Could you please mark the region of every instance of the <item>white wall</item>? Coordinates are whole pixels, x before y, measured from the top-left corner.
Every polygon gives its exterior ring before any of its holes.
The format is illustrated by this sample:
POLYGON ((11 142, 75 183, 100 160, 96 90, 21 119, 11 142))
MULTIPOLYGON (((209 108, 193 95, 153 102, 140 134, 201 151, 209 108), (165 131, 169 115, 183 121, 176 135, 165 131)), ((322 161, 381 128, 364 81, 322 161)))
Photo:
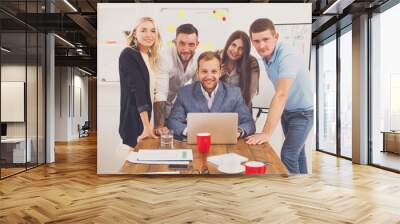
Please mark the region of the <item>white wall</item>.
MULTIPOLYGON (((44 163, 44 133, 45 135, 44 127, 45 123, 44 118, 44 79, 43 81, 44 75, 41 67, 22 64, 3 64, 1 67, 1 82, 24 82, 26 87, 26 107, 24 102, 22 108, 19 108, 24 115, 26 111, 26 121, 18 122, 7 122, 7 137, 12 138, 24 138, 25 134, 30 141, 31 154, 34 162, 39 158, 39 163, 44 163), (37 157, 37 153, 40 155, 37 157)), ((3 109, 12 114, 14 112, 6 110, 13 110, 13 108, 7 107, 1 109, 4 113, 3 109)), ((7 96, 2 96, 2 98, 7 96)))
POLYGON ((3 108, 1 111, 1 122, 24 122, 24 118, 25 88, 25 82, 9 82, 1 81, 1 108, 3 108))
POLYGON ((56 67, 55 87, 55 141, 68 141, 79 138, 78 124, 83 125, 88 119, 88 78, 83 73, 76 69, 71 67, 56 67), (82 111, 80 112, 80 105, 82 111))
MULTIPOLYGON (((25 65, 20 65, 17 64, 13 65, 2 65, 1 68, 1 80, 4 81, 17 81, 26 82, 25 78, 26 72, 25 68, 26 69, 25 65)), ((12 123, 7 123, 7 137, 25 137, 25 123, 23 122, 10 122, 12 123)), ((1 110, 5 110, 8 108, 1 108, 1 110)), ((29 70, 32 68, 28 67, 27 69, 29 70)))
MULTIPOLYGON (((26 82, 25 77, 26 79, 26 71, 29 75, 32 74, 36 74, 36 67, 32 66, 28 66, 15 64, 11 64, 7 65, 1 65, 1 80, 6 82, 11 81, 26 82)), ((8 137, 25 137, 25 122, 7 122, 7 133, 8 137)), ((27 113, 27 119, 29 123, 28 126, 28 138, 29 134, 33 132, 30 128, 32 128, 32 130, 36 130, 36 118, 36 113, 27 113), (34 121, 35 125, 31 123, 34 121)), ((36 88, 27 88, 27 103, 36 102, 36 88)), ((27 105, 31 107, 27 112, 33 112, 32 108, 36 110, 37 105, 36 103, 33 105, 27 105)), ((29 85, 36 85, 36 81, 31 80, 29 76, 29 85)), ((1 110, 7 110, 10 108, 1 108, 1 110)), ((35 132, 36 137, 36 131, 35 132)))
POLYGON ((78 128, 77 130, 78 123, 81 127, 83 125, 85 121, 88 121, 88 77, 86 76, 84 77, 80 75, 83 73, 78 73, 78 75, 76 75, 77 70, 75 70, 74 81, 74 92, 73 90, 74 97, 73 95, 74 103, 70 103, 74 105, 72 116, 73 114, 71 134, 73 138, 77 138, 79 137, 78 128))
POLYGON ((69 106, 68 99, 69 101, 68 88, 70 81, 68 73, 68 67, 56 67, 55 70, 55 141, 68 141, 68 125, 67 121, 69 114, 68 110, 69 106))

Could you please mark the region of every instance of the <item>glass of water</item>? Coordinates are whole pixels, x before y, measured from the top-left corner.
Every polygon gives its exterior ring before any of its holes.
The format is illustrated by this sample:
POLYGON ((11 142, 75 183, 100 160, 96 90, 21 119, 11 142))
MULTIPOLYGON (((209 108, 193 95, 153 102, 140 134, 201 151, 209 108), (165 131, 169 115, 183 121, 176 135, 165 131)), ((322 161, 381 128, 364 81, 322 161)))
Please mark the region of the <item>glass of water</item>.
POLYGON ((174 148, 173 147, 173 137, 174 135, 173 130, 163 130, 161 133, 161 138, 160 136, 161 144, 161 148, 170 149, 174 148))

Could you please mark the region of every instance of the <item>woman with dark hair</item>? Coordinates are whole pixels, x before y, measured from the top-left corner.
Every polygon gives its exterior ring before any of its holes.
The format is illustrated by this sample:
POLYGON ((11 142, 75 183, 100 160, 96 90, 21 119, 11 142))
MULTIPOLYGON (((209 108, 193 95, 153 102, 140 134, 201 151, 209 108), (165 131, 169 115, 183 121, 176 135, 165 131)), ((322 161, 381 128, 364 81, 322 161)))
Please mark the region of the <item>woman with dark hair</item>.
POLYGON ((241 31, 234 31, 229 37, 227 41, 223 50, 218 52, 221 56, 222 62, 223 72, 221 80, 229 84, 234 85, 240 87, 243 97, 247 106, 251 109, 252 101, 254 95, 258 94, 259 86, 259 77, 260 75, 259 66, 256 58, 250 55, 250 51, 251 47, 249 36, 245 32, 241 31))

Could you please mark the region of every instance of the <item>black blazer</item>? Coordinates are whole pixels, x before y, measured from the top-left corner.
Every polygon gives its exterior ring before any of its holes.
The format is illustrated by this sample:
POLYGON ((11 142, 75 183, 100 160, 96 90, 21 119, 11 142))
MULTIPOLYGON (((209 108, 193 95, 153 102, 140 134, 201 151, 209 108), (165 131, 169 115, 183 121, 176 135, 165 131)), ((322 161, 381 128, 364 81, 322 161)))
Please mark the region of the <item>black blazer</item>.
POLYGON ((119 64, 120 86, 121 91, 120 106, 120 114, 119 133, 123 141, 122 143, 134 148, 137 144, 137 138, 143 131, 143 124, 140 117, 140 113, 144 111, 148 112, 149 119, 151 119, 152 104, 150 95, 149 78, 149 73, 146 65, 138 49, 126 47, 121 53, 119 59, 119 64))

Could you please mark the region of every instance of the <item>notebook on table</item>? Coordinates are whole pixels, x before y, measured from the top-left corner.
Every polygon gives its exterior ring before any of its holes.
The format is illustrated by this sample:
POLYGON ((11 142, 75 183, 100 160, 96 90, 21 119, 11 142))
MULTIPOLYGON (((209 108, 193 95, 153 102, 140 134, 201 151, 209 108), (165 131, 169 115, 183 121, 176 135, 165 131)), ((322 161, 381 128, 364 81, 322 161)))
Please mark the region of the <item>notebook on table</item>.
POLYGON ((191 149, 179 149, 169 150, 171 149, 165 150, 156 150, 150 149, 152 150, 141 149, 143 150, 139 150, 137 156, 137 160, 142 161, 148 161, 146 160, 155 161, 192 161, 193 159, 193 154, 191 149))

